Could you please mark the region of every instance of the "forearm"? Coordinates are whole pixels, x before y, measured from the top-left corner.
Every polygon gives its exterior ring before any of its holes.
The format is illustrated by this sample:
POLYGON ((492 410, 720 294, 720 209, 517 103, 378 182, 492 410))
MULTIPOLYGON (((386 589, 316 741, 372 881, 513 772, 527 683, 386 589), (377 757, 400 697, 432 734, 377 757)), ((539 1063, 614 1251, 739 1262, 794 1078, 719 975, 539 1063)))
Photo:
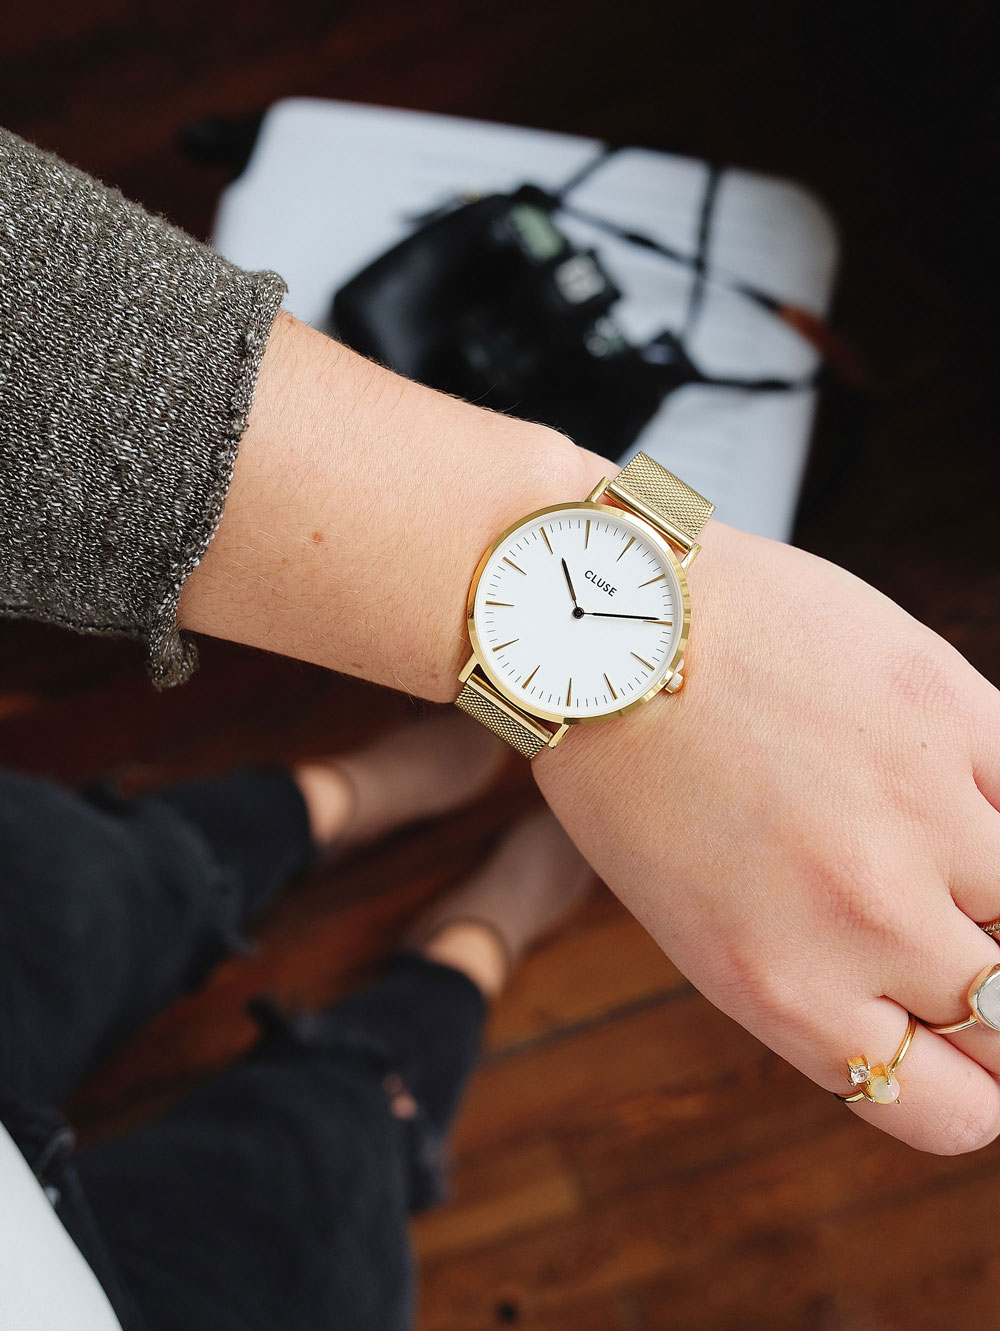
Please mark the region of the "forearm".
POLYGON ((180 611, 184 628, 260 646, 443 702, 454 697, 468 646, 464 613, 469 580, 483 550, 498 532, 529 510, 567 498, 581 497, 613 466, 547 429, 491 413, 400 378, 284 314, 275 323, 261 369, 255 400, 218 533, 184 589, 180 611))

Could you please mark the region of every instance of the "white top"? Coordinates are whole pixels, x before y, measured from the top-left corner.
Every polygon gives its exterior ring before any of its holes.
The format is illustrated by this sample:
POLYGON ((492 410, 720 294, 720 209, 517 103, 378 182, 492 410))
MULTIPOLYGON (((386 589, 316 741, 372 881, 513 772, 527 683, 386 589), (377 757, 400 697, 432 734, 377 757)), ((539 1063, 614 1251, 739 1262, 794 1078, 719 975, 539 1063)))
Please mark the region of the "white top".
POLYGON ((0 1331, 122 1331, 98 1281, 57 1218, 50 1203, 8 1134, 0 1125, 0 1331))

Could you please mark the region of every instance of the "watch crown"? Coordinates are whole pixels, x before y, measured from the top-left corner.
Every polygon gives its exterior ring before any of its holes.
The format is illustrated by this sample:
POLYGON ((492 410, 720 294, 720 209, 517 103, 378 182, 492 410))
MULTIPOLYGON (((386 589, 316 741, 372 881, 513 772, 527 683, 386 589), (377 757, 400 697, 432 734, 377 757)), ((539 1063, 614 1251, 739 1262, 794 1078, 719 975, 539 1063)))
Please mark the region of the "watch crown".
POLYGON ((672 694, 677 692, 682 686, 684 682, 684 677, 678 670, 669 675, 666 679, 663 686, 664 691, 672 694))

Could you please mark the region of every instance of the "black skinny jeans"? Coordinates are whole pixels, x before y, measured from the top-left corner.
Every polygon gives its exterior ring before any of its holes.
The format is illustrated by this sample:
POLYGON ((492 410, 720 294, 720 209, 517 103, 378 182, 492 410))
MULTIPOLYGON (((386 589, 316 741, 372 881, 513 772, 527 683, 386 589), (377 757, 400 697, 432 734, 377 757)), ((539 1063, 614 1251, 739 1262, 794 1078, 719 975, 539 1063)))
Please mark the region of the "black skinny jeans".
POLYGON ((79 1154, 57 1107, 94 1064, 238 944, 243 927, 313 855, 304 803, 290 775, 278 769, 253 769, 171 788, 128 802, 103 791, 80 796, 41 781, 0 772, 0 1116, 107 1292, 126 1331, 404 1331, 412 1321, 413 1279, 408 1242, 408 1214, 437 1198, 446 1138, 479 1046, 485 1004, 473 983, 456 971, 409 955, 394 959, 380 982, 321 1013, 285 1018, 262 1004, 263 1035, 251 1053, 156 1122, 79 1154), (419 1110, 405 1120, 392 1114, 386 1082, 409 1089, 419 1110))

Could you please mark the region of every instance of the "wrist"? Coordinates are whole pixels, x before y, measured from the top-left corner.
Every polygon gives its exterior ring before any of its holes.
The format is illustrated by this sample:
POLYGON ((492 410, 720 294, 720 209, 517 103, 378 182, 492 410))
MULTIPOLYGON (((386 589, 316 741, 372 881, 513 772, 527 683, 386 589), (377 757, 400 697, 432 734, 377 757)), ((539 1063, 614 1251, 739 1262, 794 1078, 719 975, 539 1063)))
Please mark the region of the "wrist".
POLYGON ((439 649, 434 655, 436 668, 432 689, 423 695, 438 701, 453 701, 459 689, 458 675, 472 652, 467 623, 467 601, 472 577, 484 552, 500 533, 527 514, 552 504, 585 497, 603 478, 618 471, 613 463, 578 447, 556 431, 504 417, 493 418, 503 422, 505 438, 503 449, 504 465, 494 471, 495 480, 469 473, 462 478, 462 495, 455 498, 463 514, 461 554, 438 575, 439 605, 445 622, 437 631, 439 649))
POLYGON ((464 607, 468 586, 483 548, 507 525, 534 508, 583 495, 614 466, 578 448, 557 432, 492 413, 402 379, 283 314, 272 331, 219 531, 183 592, 180 615, 183 627, 263 647, 440 701, 453 699, 468 649, 464 607))
MULTIPOLYGON (((448 535, 447 546, 438 537, 429 543, 433 555, 425 572, 425 604, 419 656, 415 653, 409 662, 412 678, 404 687, 434 701, 453 701, 459 690, 459 674, 471 652, 466 613, 470 583, 483 552, 500 533, 524 515, 545 506, 586 495, 603 476, 615 473, 615 465, 576 446, 562 434, 544 427, 478 411, 491 441, 474 465, 448 466, 448 488, 438 496, 448 535)), ((477 423, 467 416, 466 427, 477 423)))

